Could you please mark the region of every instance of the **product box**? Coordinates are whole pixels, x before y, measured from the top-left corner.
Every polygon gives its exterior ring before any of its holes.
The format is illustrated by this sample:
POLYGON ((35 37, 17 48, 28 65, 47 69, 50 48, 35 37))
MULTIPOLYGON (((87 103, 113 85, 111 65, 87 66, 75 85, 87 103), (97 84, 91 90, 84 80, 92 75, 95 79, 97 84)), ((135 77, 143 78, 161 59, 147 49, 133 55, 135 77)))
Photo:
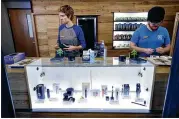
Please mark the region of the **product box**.
POLYGON ((83 51, 82 61, 90 61, 90 55, 88 51, 83 51))
POLYGON ((4 57, 5 64, 13 64, 20 61, 25 59, 25 53, 12 53, 14 54, 10 54, 5 56, 4 57))

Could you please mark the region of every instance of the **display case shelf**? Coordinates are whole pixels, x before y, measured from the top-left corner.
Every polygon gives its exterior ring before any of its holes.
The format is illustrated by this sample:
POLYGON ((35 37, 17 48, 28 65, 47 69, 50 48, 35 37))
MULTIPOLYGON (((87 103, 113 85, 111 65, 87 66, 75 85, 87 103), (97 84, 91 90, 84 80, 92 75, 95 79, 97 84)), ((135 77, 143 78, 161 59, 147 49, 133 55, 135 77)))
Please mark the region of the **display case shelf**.
POLYGON ((131 32, 129 31, 133 32, 136 30, 112 30, 115 31, 123 31, 121 32, 126 31, 128 31, 131 32))
POLYGON ((143 23, 148 21, 115 21, 113 22, 125 23, 131 23, 129 22, 134 23, 143 23))
POLYGON ((124 39, 122 40, 117 40, 113 39, 113 41, 130 41, 130 38, 129 40, 125 39, 127 40, 124 39))

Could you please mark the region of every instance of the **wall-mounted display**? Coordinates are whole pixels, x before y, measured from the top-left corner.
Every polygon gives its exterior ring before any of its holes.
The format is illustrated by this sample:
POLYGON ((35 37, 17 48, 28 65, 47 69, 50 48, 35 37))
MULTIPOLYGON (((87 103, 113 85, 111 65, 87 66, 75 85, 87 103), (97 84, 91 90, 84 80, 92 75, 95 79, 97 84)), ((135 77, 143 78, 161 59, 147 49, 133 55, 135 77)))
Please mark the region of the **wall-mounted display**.
POLYGON ((122 13, 116 12, 114 13, 113 14, 114 27, 113 30, 113 49, 129 49, 130 47, 130 40, 135 30, 139 28, 141 25, 145 25, 147 23, 146 19, 147 21, 147 12, 141 12, 135 13, 137 12, 129 13, 122 13), (123 42, 124 41, 126 42, 123 42))

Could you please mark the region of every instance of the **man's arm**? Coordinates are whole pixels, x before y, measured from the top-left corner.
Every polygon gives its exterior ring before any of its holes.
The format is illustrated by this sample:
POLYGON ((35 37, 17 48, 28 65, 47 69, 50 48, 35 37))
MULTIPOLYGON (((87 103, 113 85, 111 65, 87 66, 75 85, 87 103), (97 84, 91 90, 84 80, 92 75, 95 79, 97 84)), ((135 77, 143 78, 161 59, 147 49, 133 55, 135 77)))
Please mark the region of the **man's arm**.
POLYGON ((138 52, 143 52, 147 54, 151 54, 155 51, 153 49, 149 48, 141 48, 136 46, 135 43, 131 42, 130 43, 130 47, 138 52))
POLYGON ((165 28, 164 32, 165 34, 164 39, 164 43, 165 47, 164 48, 160 47, 156 49, 156 53, 157 52, 161 54, 162 54, 166 53, 170 51, 170 39, 169 34, 166 28, 165 28))
POLYGON ((144 52, 145 50, 145 48, 143 48, 137 47, 135 43, 131 42, 130 43, 130 47, 138 52, 144 52))
POLYGON ((154 50, 149 48, 145 49, 147 48, 141 48, 136 45, 137 44, 138 44, 140 38, 140 34, 138 30, 136 30, 133 35, 131 39, 130 46, 130 47, 138 52, 143 52, 147 54, 152 54, 154 50))
POLYGON ((161 47, 157 48, 156 51, 157 52, 161 54, 162 54, 166 53, 170 51, 170 44, 167 45, 167 46, 163 48, 161 47))
POLYGON ((170 51, 170 47, 171 47, 169 43, 164 49, 164 52, 169 52, 170 51))

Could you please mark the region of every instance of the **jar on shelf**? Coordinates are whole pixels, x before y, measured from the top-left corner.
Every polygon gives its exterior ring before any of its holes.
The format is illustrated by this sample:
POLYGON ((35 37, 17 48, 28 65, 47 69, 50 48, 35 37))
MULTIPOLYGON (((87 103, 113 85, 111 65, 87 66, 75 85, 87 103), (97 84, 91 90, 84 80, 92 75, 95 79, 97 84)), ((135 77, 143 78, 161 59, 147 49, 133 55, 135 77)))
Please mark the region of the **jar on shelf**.
POLYGON ((118 24, 115 24, 115 30, 118 30, 118 24))

